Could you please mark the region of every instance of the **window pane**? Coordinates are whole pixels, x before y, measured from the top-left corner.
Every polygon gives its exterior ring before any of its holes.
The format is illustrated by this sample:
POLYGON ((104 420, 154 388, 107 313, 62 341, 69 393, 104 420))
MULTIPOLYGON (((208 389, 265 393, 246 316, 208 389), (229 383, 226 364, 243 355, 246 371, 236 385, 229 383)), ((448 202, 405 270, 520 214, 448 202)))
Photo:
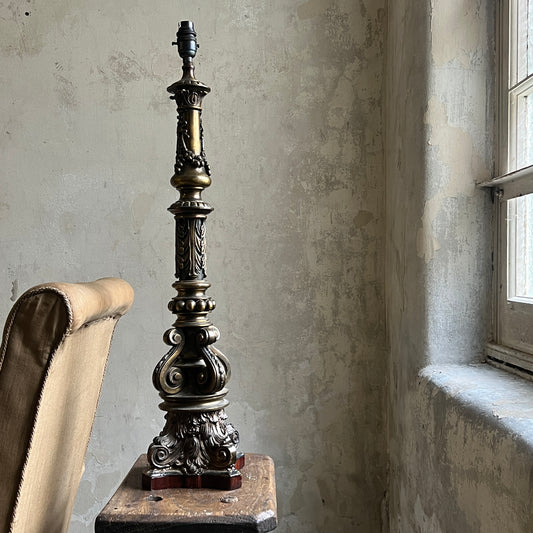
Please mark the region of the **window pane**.
POLYGON ((533 299, 533 194, 529 194, 508 200, 508 298, 533 299))
POLYGON ((517 168, 522 168, 533 164, 533 94, 517 97, 517 107, 516 122, 517 120, 516 158, 517 168))
POLYGON ((513 84, 518 83, 526 78, 529 74, 533 73, 533 1, 527 0, 517 0, 516 43, 516 73, 517 79, 514 80, 513 84))

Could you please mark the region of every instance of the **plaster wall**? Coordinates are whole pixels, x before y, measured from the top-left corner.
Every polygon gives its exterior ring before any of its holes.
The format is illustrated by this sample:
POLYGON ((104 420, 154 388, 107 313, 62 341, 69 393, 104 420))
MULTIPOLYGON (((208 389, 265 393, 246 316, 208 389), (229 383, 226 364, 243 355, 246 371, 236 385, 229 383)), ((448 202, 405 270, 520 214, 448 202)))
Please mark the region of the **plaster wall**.
MULTIPOLYGON (((173 295, 173 220, 165 210, 176 198, 169 184, 175 144, 175 110, 164 89, 181 75, 176 51, 171 46, 178 20, 193 19, 200 37, 196 75, 214 89, 204 103, 205 150, 213 170, 213 185, 203 196, 216 208, 208 221, 208 274, 217 307, 212 319, 223 335, 217 345, 233 362, 229 415, 241 434, 242 450, 272 455, 277 469, 280 533, 381 531, 380 505, 386 488, 384 280, 384 178, 382 108, 385 0, 161 1, 0 0, 0 240, 1 244, 0 312, 4 317, 15 299, 28 287, 47 280, 82 281, 110 275, 124 277, 136 291, 135 305, 117 328, 70 532, 91 531, 93 521, 131 465, 164 425, 150 373, 166 349, 160 339, 173 320, 165 305, 173 295)), ((437 101, 434 113, 445 112, 437 101)))
POLYGON ((489 193, 475 188, 475 183, 492 177, 494 130, 494 66, 495 2, 460 0, 426 2, 401 0, 388 3, 386 127, 387 250, 386 297, 390 367, 389 426, 390 468, 389 516, 391 532, 526 532, 532 530, 530 472, 533 465, 529 425, 532 385, 482 364, 484 344, 490 333, 491 243, 491 205, 489 193))

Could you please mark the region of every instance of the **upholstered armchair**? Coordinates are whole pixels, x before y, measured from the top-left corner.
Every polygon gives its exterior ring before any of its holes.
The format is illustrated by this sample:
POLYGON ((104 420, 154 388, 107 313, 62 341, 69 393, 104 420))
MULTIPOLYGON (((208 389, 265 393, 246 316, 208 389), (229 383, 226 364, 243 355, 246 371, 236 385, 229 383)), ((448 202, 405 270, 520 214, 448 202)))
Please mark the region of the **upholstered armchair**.
POLYGON ((55 283, 37 286, 24 293, 15 304, 6 321, 0 355, 0 533, 62 533, 68 530, 74 500, 83 470, 83 464, 93 422, 113 332, 119 318, 129 310, 133 300, 133 292, 129 284, 120 279, 107 278, 88 283, 71 284, 55 283))

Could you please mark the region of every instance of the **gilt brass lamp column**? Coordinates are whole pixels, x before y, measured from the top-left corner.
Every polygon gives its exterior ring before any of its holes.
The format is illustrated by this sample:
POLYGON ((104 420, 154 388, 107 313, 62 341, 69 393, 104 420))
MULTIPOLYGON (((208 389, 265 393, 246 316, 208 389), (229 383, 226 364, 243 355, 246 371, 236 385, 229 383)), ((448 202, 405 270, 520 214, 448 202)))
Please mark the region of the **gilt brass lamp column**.
POLYGON ((213 344, 219 339, 219 330, 209 321, 209 314, 215 307, 215 301, 205 293, 210 286, 206 278, 206 218, 213 208, 202 199, 202 191, 211 184, 210 171, 204 152, 201 116, 203 99, 211 89, 195 78, 193 61, 198 47, 193 22, 184 21, 179 24, 176 46, 183 61, 183 77, 168 88, 177 105, 177 146, 175 167, 171 183, 179 193, 179 198, 169 209, 176 219, 175 249, 176 267, 176 281, 173 285, 178 294, 169 302, 169 309, 177 317, 171 329, 165 332, 164 341, 171 348, 157 365, 153 374, 153 382, 163 401, 159 407, 166 412, 166 423, 161 433, 153 441, 148 450, 148 458, 151 469, 143 473, 143 486, 147 489, 178 487, 208 487, 228 490, 240 487, 242 482, 239 470, 244 464, 244 455, 238 451, 239 436, 234 427, 229 423, 224 409, 228 405, 226 385, 230 377, 230 366, 228 360, 213 344))

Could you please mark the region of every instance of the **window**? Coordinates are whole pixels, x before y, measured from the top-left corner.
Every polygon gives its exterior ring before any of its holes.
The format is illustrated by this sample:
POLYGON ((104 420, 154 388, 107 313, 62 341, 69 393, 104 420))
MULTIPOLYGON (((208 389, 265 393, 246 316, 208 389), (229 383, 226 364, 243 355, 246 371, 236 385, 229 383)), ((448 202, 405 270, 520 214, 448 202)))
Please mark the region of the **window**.
POLYGON ((508 256, 507 261, 508 265, 507 276, 507 299, 514 302, 533 303, 533 193, 507 200, 507 243, 508 256))
POLYGON ((498 129, 499 141, 497 168, 499 176, 484 184, 492 188, 496 211, 495 246, 495 263, 493 329, 494 339, 487 347, 487 358, 495 364, 533 375, 533 0, 500 0, 498 36, 499 51, 498 66, 498 129))

